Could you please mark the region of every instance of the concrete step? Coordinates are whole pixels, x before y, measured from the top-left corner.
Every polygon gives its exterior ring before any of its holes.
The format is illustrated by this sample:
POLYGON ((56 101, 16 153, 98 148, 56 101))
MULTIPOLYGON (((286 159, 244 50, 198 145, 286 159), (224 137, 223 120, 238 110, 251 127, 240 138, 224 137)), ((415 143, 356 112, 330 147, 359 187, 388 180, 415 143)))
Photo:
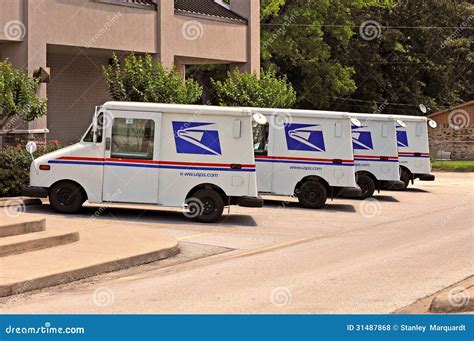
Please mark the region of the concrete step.
POLYGON ((79 241, 79 234, 77 231, 64 233, 66 232, 52 230, 54 231, 44 231, 17 235, 6 237, 0 239, 0 257, 4 257, 39 250, 59 246, 79 241))
POLYGON ((37 220, 21 222, 5 225, 0 226, 0 238, 25 234, 37 232, 44 231, 46 226, 46 219, 37 220))
POLYGON ((98 221, 92 221, 88 223, 83 220, 67 218, 68 219, 54 217, 48 220, 48 230, 58 232, 67 233, 74 229, 79 232, 81 237, 78 242, 9 256, 0 258, 0 297, 8 296, 28 291, 66 283, 108 272, 114 271, 155 261, 176 255, 179 251, 178 241, 172 237, 164 235, 157 229, 135 226, 121 226, 119 222, 105 224, 98 221))

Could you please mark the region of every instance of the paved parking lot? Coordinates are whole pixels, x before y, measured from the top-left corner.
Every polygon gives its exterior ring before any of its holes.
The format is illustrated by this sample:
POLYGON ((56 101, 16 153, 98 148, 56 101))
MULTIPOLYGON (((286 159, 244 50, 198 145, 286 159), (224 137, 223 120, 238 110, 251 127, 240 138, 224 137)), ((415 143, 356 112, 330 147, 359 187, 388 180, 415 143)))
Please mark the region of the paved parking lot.
MULTIPOLYGON (((474 274, 473 222, 474 173, 438 173, 436 182, 418 183, 405 192, 384 192, 367 201, 340 199, 329 202, 325 210, 300 209, 294 200, 286 201, 276 198, 267 198, 264 209, 233 208, 220 224, 207 225, 187 221, 178 210, 149 210, 122 208, 106 209, 93 223, 117 226, 117 233, 125 233, 124 238, 133 234, 134 225, 145 226, 179 238, 182 246, 182 254, 172 259, 37 292, 0 300, 3 313, 390 313, 474 274), (110 298, 107 304, 99 305, 91 298, 99 290, 106 290, 110 298)), ((87 208, 80 215, 69 217, 58 215, 45 206, 28 209, 27 215, 63 220, 66 225, 69 219, 89 221, 97 208, 87 208)))

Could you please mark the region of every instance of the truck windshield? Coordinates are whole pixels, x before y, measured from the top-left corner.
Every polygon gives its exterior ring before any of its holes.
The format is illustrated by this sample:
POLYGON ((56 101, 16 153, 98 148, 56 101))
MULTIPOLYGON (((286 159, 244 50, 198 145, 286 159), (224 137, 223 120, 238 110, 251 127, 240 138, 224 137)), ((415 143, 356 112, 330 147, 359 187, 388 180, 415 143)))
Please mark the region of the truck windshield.
MULTIPOLYGON (((97 120, 97 143, 101 143, 102 142, 103 130, 103 126, 104 116, 102 112, 98 117, 97 120)), ((83 142, 93 142, 93 126, 92 123, 83 139, 83 142)))

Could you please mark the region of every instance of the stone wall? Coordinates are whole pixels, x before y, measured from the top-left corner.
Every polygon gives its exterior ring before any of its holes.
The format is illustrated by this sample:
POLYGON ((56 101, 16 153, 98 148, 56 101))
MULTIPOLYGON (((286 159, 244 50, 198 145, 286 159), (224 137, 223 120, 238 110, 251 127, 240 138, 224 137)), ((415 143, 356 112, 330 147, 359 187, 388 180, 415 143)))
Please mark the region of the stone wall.
POLYGON ((429 139, 431 156, 435 159, 437 158, 439 151, 450 152, 452 160, 474 160, 474 125, 469 125, 463 128, 456 130, 451 127, 447 124, 443 124, 434 129, 429 129, 429 139))

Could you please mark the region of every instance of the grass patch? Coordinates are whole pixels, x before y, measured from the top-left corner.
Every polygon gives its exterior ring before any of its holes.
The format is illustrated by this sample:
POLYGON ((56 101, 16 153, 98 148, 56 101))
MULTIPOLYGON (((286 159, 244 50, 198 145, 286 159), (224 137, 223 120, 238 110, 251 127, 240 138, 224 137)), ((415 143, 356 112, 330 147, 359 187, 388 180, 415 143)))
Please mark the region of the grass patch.
POLYGON ((433 170, 449 171, 456 172, 474 172, 474 161, 432 161, 432 166, 433 170))

